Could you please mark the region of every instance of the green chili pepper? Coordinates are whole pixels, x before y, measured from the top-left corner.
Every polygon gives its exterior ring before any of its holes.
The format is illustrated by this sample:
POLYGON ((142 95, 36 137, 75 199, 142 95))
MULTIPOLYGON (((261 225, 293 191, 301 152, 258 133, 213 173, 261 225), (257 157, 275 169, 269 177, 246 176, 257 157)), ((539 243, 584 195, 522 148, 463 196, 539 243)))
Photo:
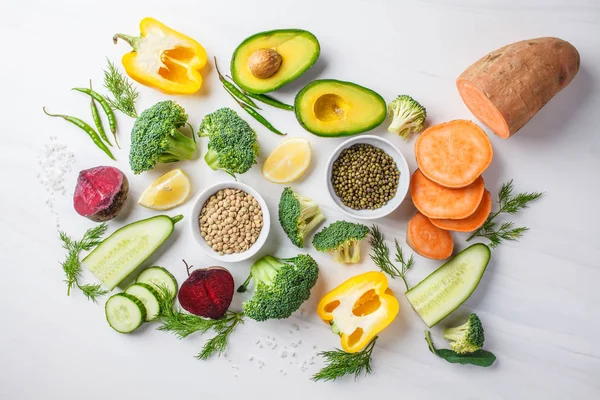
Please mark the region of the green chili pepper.
POLYGON ((216 57, 214 57, 216 71, 217 71, 219 79, 222 83, 226 90, 245 103, 249 106, 260 110, 260 106, 259 108, 254 101, 247 96, 233 84, 225 79, 225 77, 221 74, 219 69, 217 63, 216 57))
POLYGON ((83 121, 75 117, 59 114, 54 114, 48 113, 43 106, 43 110, 46 115, 53 117, 59 117, 64 119, 67 121, 72 123, 85 131, 95 144, 105 153, 112 159, 116 160, 110 150, 102 140, 98 134, 93 128, 83 121))
POLYGON ((110 105, 104 97, 98 93, 90 89, 86 88, 74 88, 71 90, 75 90, 89 95, 100 104, 108 119, 110 129, 113 134, 117 147, 121 148, 120 147, 117 140, 116 133, 116 118, 114 113, 110 105))
POLYGON ((265 94, 255 94, 250 92, 244 91, 246 95, 266 104, 270 105, 277 108, 286 110, 290 111, 294 111, 294 106, 286 104, 265 94))
MULTIPOLYGON (((112 145, 107 136, 104 129, 103 124, 96 105, 94 98, 91 98, 90 105, 92 115, 95 125, 100 136, 108 145, 112 146, 112 145)), ((92 83, 90 79, 90 90, 92 90, 92 83)))
POLYGON ((230 91, 225 88, 225 89, 230 95, 238 104, 241 108, 245 110, 247 113, 264 126, 271 131, 279 135, 286 135, 286 133, 283 133, 277 129, 261 115, 254 109, 238 100, 230 91))

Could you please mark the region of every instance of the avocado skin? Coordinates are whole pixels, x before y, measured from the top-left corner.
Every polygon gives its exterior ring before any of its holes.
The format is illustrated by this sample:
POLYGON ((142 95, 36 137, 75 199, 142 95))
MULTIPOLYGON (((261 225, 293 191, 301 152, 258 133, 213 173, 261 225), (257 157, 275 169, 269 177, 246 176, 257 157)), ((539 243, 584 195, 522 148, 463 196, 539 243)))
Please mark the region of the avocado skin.
POLYGON ((278 29, 276 30, 264 31, 252 35, 243 40, 236 48, 233 53, 230 64, 230 69, 234 82, 245 91, 257 94, 263 94, 272 92, 291 82, 303 74, 315 64, 320 55, 320 43, 315 35, 308 31, 300 29, 278 29), (317 44, 317 49, 309 63, 304 70, 300 71, 294 75, 272 87, 267 90, 261 91, 257 91, 252 88, 250 88, 244 84, 235 71, 234 64, 235 59, 238 52, 244 45, 253 40, 265 36, 272 35, 278 33, 297 33, 308 37, 317 44))
POLYGON ((309 83, 296 95, 294 103, 295 114, 299 123, 304 129, 313 134, 320 137, 338 137, 351 136, 371 130, 379 126, 385 121, 387 114, 387 105, 383 97, 376 92, 363 86, 351 82, 332 79, 320 79, 309 83), (367 92, 379 101, 385 111, 380 118, 373 123, 371 125, 354 130, 346 130, 333 133, 324 133, 312 130, 306 125, 302 118, 299 104, 302 97, 306 91, 315 86, 324 83, 336 83, 351 86, 358 88, 362 91, 367 92))

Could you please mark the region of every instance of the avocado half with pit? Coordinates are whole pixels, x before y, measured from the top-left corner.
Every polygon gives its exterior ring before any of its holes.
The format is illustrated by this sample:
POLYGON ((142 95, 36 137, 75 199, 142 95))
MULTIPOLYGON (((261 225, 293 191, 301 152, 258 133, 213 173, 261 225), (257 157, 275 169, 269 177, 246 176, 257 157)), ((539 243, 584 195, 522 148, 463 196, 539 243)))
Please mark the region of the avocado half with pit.
POLYGON ((258 94, 271 92, 294 80, 311 67, 317 60, 320 54, 320 45, 316 37, 308 31, 296 29, 285 29, 262 32, 253 35, 244 40, 236 49, 233 54, 230 67, 233 79, 237 85, 246 91, 258 94))
POLYGON ((349 82, 328 79, 311 82, 298 93, 295 99, 295 113, 300 124, 308 131, 318 136, 328 137, 349 136, 370 130, 381 124, 386 119, 387 107, 385 101, 379 94, 365 87, 349 82))

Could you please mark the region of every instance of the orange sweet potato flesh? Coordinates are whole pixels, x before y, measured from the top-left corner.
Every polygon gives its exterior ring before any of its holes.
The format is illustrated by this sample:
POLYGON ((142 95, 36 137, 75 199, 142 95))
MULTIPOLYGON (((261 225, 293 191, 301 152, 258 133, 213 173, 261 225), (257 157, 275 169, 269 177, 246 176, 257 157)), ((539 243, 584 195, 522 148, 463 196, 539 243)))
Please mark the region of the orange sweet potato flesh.
POLYGON ((470 185, 482 174, 492 161, 493 151, 491 143, 486 133, 474 122, 466 120, 455 120, 433 126, 425 130, 418 138, 415 143, 415 154, 419 168, 423 174, 436 183, 451 188, 461 188, 470 185))
POLYGON ((492 205, 491 194, 485 189, 483 197, 478 207, 474 213, 466 218, 462 219, 430 219, 432 224, 441 229, 459 232, 470 232, 474 231, 483 225, 491 211, 492 205))
POLYGON ((409 222, 407 230, 407 244, 417 253, 427 258, 436 259, 445 259, 451 256, 453 251, 454 245, 453 239, 450 232, 439 228, 433 225, 429 219, 418 211, 409 222))
POLYGON ((575 47, 566 41, 551 37, 543 37, 510 44, 488 54, 466 69, 459 77, 456 82, 458 90, 465 104, 476 117, 502 138, 506 139, 523 127, 548 101, 572 81, 580 68, 580 56, 575 47))
POLYGON ((412 199, 415 206, 421 213, 430 218, 445 219, 461 219, 466 218, 474 213, 477 209, 482 199, 485 190, 484 185, 484 181, 481 176, 471 184, 463 188, 455 189, 444 187, 428 179, 420 170, 416 170, 411 177, 410 188, 412 199))

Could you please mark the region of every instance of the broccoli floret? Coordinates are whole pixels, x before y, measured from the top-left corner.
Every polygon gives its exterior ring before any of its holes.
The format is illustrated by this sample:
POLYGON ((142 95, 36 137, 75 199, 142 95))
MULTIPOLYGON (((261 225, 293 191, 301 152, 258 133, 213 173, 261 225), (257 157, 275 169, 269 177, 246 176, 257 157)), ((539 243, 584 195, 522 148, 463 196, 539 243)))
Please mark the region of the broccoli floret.
POLYGON ((300 248, 304 248, 304 238, 319 224, 325 219, 317 203, 311 199, 297 194, 291 188, 287 187, 283 190, 279 203, 279 222, 283 229, 294 245, 300 248))
POLYGON ((188 117, 183 107, 171 100, 167 100, 158 103, 142 112, 140 116, 135 122, 131 132, 130 166, 135 174, 153 169, 157 163, 168 163, 191 159, 196 147, 195 140, 181 133, 178 129, 185 125, 188 117))
POLYGON ((444 330, 444 338, 449 341, 451 347, 456 353, 465 354, 474 352, 482 348, 484 343, 484 330, 481 322, 479 318, 475 313, 471 313, 467 321, 462 325, 452 328, 448 328, 444 330))
POLYGON ((265 256, 258 260, 252 265, 248 279, 238 288, 238 292, 245 292, 250 280, 254 279, 255 291, 252 297, 243 304, 243 311, 246 316, 257 321, 264 321, 270 319, 282 319, 287 318, 300 307, 302 303, 310 297, 310 292, 318 277, 318 265, 310 255, 299 255, 289 259, 281 259, 270 256, 265 256))
POLYGON ((368 227, 361 224, 352 223, 344 221, 338 221, 324 228, 314 236, 312 244, 318 252, 329 252, 333 254, 336 262, 343 263, 358 263, 360 260, 360 241, 366 237, 369 231, 368 227))
POLYGON ((407 95, 400 95, 388 105, 388 115, 392 118, 392 122, 388 128, 388 131, 399 135, 406 140, 411 133, 423 131, 426 114, 426 109, 419 103, 411 97, 407 95))
POLYGON ((235 173, 242 174, 247 172, 256 161, 259 150, 256 133, 245 120, 244 120, 233 110, 229 108, 222 108, 205 116, 200 126, 198 133, 200 137, 209 137, 208 150, 204 158, 209 167, 215 170, 222 170, 235 177, 235 173))

